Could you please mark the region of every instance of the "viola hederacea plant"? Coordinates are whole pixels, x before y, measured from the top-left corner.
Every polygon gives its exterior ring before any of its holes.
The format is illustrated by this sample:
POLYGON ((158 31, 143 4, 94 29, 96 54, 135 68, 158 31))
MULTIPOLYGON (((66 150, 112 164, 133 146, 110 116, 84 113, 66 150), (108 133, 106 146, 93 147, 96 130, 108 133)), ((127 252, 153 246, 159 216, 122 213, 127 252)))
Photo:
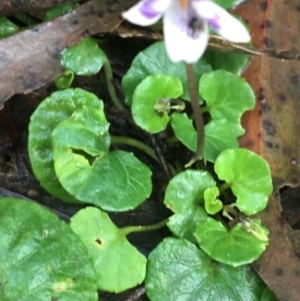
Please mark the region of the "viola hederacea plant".
POLYGON ((205 51, 208 41, 208 25, 228 40, 246 43, 251 38, 244 25, 215 3, 207 0, 144 0, 122 14, 130 22, 144 26, 151 25, 163 17, 165 42, 156 42, 137 54, 121 83, 124 99, 118 99, 112 80, 113 73, 107 56, 99 46, 99 40, 88 37, 76 45, 67 48, 61 54, 61 62, 66 70, 55 82, 59 89, 43 100, 32 115, 29 127, 28 150, 33 172, 43 188, 53 196, 67 203, 82 205, 82 209, 72 216, 68 224, 38 204, 12 198, 0 198, 0 279, 4 279, 0 286, 0 300, 24 300, 24 295, 31 299, 75 300, 98 301, 98 291, 119 293, 144 283, 150 301, 205 300, 262 300, 266 294, 275 300, 264 283, 251 268, 249 264, 258 259, 269 244, 268 230, 255 215, 265 209, 272 190, 271 172, 268 163, 260 156, 246 149, 239 148, 238 138, 245 133, 241 120, 242 115, 255 107, 255 95, 251 87, 240 75, 250 58, 234 54, 205 51), (129 225, 118 228, 110 218, 112 214, 133 210, 153 196, 152 174, 157 170, 148 166, 146 156, 160 163, 152 147, 132 137, 112 136, 106 110, 108 101, 131 114, 136 126, 153 135, 159 134, 169 153, 166 162, 171 176, 158 189, 163 199, 161 205, 169 209, 168 217, 152 225, 129 225), (197 105, 206 114, 202 137, 205 142, 201 162, 185 164, 181 157, 170 156, 175 148, 192 155, 197 152, 197 133, 194 125, 197 116, 191 114, 190 80, 194 81, 194 89, 197 105), (143 253, 126 238, 129 233, 152 231, 168 226, 173 236, 164 238, 156 247, 143 253), (101 99, 93 93, 75 85, 73 80, 76 76, 96 74, 104 70, 109 99, 101 99), (194 63, 195 76, 191 78, 186 76, 185 63, 194 63), (130 152, 121 148, 126 144, 140 151, 130 152), (143 162, 140 157, 141 151, 145 153, 143 162))
POLYGON ((204 146, 204 125, 201 110, 198 104, 198 99, 196 89, 194 70, 191 64, 197 61, 203 54, 208 44, 209 34, 208 25, 222 36, 232 42, 250 42, 250 36, 247 30, 242 23, 232 16, 225 10, 210 0, 143 0, 121 15, 133 24, 144 26, 148 26, 153 24, 163 17, 163 29, 166 49, 170 59, 174 62, 183 61, 187 63, 186 68, 192 104, 198 136, 197 146, 197 150, 195 155, 191 162, 203 158, 204 146))

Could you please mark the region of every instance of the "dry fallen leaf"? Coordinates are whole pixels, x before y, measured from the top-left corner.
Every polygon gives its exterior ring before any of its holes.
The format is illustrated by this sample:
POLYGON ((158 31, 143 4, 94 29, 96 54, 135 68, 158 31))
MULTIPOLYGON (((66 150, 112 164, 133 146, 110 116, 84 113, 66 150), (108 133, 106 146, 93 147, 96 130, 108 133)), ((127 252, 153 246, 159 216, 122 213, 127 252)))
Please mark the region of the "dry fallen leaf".
MULTIPOLYGON (((274 182, 274 194, 270 197, 267 209, 257 215, 270 230, 270 244, 265 253, 253 266, 279 300, 286 300, 293 301, 300 300, 300 261, 294 249, 289 240, 289 227, 280 216, 281 207, 279 197, 279 188, 285 185, 295 186, 299 184, 300 176, 299 170, 300 156, 299 152, 300 142, 298 135, 300 127, 300 121, 299 117, 300 109, 299 103, 300 93, 298 86, 300 78, 300 62, 296 60, 281 60, 265 56, 252 57, 251 62, 243 77, 251 84, 257 96, 257 104, 255 109, 245 115, 244 121, 247 131, 246 135, 241 139, 241 145, 256 152, 266 159, 270 165, 274 182)), ((295 48, 300 50, 300 37, 298 33, 298 25, 300 21, 300 6, 298 0, 281 1, 277 0, 272 1, 254 0, 245 2, 236 10, 249 24, 252 35, 254 47, 267 47, 279 52, 295 48)))
POLYGON ((91 1, 82 5, 71 12, 65 15, 48 22, 45 22, 29 30, 26 30, 6 39, 0 40, 0 109, 2 108, 5 101, 15 94, 20 93, 28 93, 39 88, 44 85, 53 80, 61 73, 63 69, 60 63, 60 52, 66 47, 77 43, 86 36, 98 33, 105 33, 112 32, 122 21, 120 13, 132 4, 135 0, 123 0, 121 4, 112 4, 111 1, 91 1))

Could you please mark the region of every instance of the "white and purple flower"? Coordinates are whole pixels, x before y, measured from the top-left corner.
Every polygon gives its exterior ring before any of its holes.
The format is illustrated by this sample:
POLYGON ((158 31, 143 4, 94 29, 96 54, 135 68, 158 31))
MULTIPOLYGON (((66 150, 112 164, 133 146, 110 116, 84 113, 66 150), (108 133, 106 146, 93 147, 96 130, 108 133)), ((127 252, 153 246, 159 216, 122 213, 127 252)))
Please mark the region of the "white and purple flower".
POLYGON ((250 42, 250 36, 247 30, 242 23, 232 16, 225 10, 210 0, 143 0, 122 14, 125 19, 134 24, 144 26, 148 26, 153 24, 163 17, 163 28, 166 48, 170 58, 173 62, 184 61, 188 63, 194 63, 201 57, 207 46, 209 37, 208 24, 218 33, 226 39, 232 42, 250 42))

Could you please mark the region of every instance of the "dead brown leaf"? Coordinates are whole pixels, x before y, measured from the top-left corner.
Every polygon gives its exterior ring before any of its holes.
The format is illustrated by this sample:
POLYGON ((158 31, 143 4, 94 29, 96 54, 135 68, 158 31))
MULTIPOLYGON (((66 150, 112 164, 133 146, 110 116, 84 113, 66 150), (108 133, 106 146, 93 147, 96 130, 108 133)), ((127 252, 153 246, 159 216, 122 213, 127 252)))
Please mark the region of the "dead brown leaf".
POLYGON ((21 12, 29 12, 33 9, 38 9, 49 8, 55 6, 73 2, 76 2, 76 0, 42 0, 44 1, 36 0, 28 0, 24 1, 16 0, 1 0, 0 3, 0 16, 3 16, 21 12))
MULTIPOLYGON (((274 193, 270 198, 267 210, 257 215, 270 230, 270 244, 263 255, 253 266, 274 293, 279 300, 286 300, 293 301, 300 300, 300 261, 293 247, 290 242, 288 233, 290 229, 280 215, 281 208, 278 191, 281 186, 288 185, 295 186, 299 184, 300 176, 299 166, 300 158, 299 148, 300 144, 298 137, 300 126, 299 114, 300 110, 299 102, 300 92, 298 85, 300 78, 300 64, 298 60, 291 61, 281 60, 264 56, 253 57, 251 63, 244 76, 253 88, 257 96, 257 104, 255 109, 245 115, 244 121, 247 131, 246 135, 241 139, 242 146, 250 149, 261 155, 269 162, 274 182, 274 193)), ((249 23, 253 39, 254 46, 271 48, 278 52, 300 47, 300 40, 298 32, 298 25, 300 21, 299 7, 299 1, 293 0, 283 2, 277 0, 271 1, 253 0, 239 6, 237 12, 246 19, 249 23)))
POLYGON ((86 3, 69 13, 65 15, 48 22, 43 23, 30 30, 26 30, 6 39, 0 40, 0 109, 2 108, 5 101, 15 94, 20 93, 28 93, 39 88, 44 85, 53 80, 63 71, 60 61, 60 52, 66 47, 77 43, 86 36, 98 33, 105 33, 112 32, 122 21, 119 13, 132 4, 133 0, 123 0, 121 5, 110 1, 93 1, 86 3))

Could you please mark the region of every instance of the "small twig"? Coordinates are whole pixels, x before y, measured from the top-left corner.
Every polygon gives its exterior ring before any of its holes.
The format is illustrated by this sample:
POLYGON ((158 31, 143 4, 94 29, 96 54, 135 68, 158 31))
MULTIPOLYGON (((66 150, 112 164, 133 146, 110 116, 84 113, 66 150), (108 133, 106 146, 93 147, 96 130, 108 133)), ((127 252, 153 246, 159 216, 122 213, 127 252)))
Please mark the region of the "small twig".
POLYGON ((24 1, 14 0, 3 0, 1 1, 0 2, 0 16, 11 15, 22 12, 30 12, 33 10, 37 10, 49 8, 56 6, 74 2, 76 2, 79 0, 42 0, 44 1, 36 0, 28 0, 24 1))
POLYGON ((140 297, 145 294, 146 290, 144 286, 137 288, 133 293, 128 296, 128 298, 124 301, 135 301, 140 297))
MULTIPOLYGON (((153 146, 157 155, 157 157, 164 171, 168 178, 169 179, 173 178, 172 177, 172 176, 169 165, 166 158, 164 153, 159 142, 156 138, 155 135, 150 135, 150 138, 153 146)), ((175 175, 174 173, 173 176, 175 175)))
MULTIPOLYGON (((291 60, 300 60, 300 49, 290 49, 282 51, 277 51, 273 49, 265 48, 264 49, 258 48, 244 44, 233 43, 228 41, 223 38, 216 35, 210 35, 209 43, 208 44, 208 48, 212 50, 217 50, 223 52, 228 52, 242 54, 246 54, 260 56, 264 56, 273 57, 278 59, 291 60)), ((148 32, 142 28, 137 28, 134 32, 128 28, 123 27, 119 27, 114 33, 123 38, 141 37, 152 40, 162 40, 164 36, 160 33, 148 32)))

